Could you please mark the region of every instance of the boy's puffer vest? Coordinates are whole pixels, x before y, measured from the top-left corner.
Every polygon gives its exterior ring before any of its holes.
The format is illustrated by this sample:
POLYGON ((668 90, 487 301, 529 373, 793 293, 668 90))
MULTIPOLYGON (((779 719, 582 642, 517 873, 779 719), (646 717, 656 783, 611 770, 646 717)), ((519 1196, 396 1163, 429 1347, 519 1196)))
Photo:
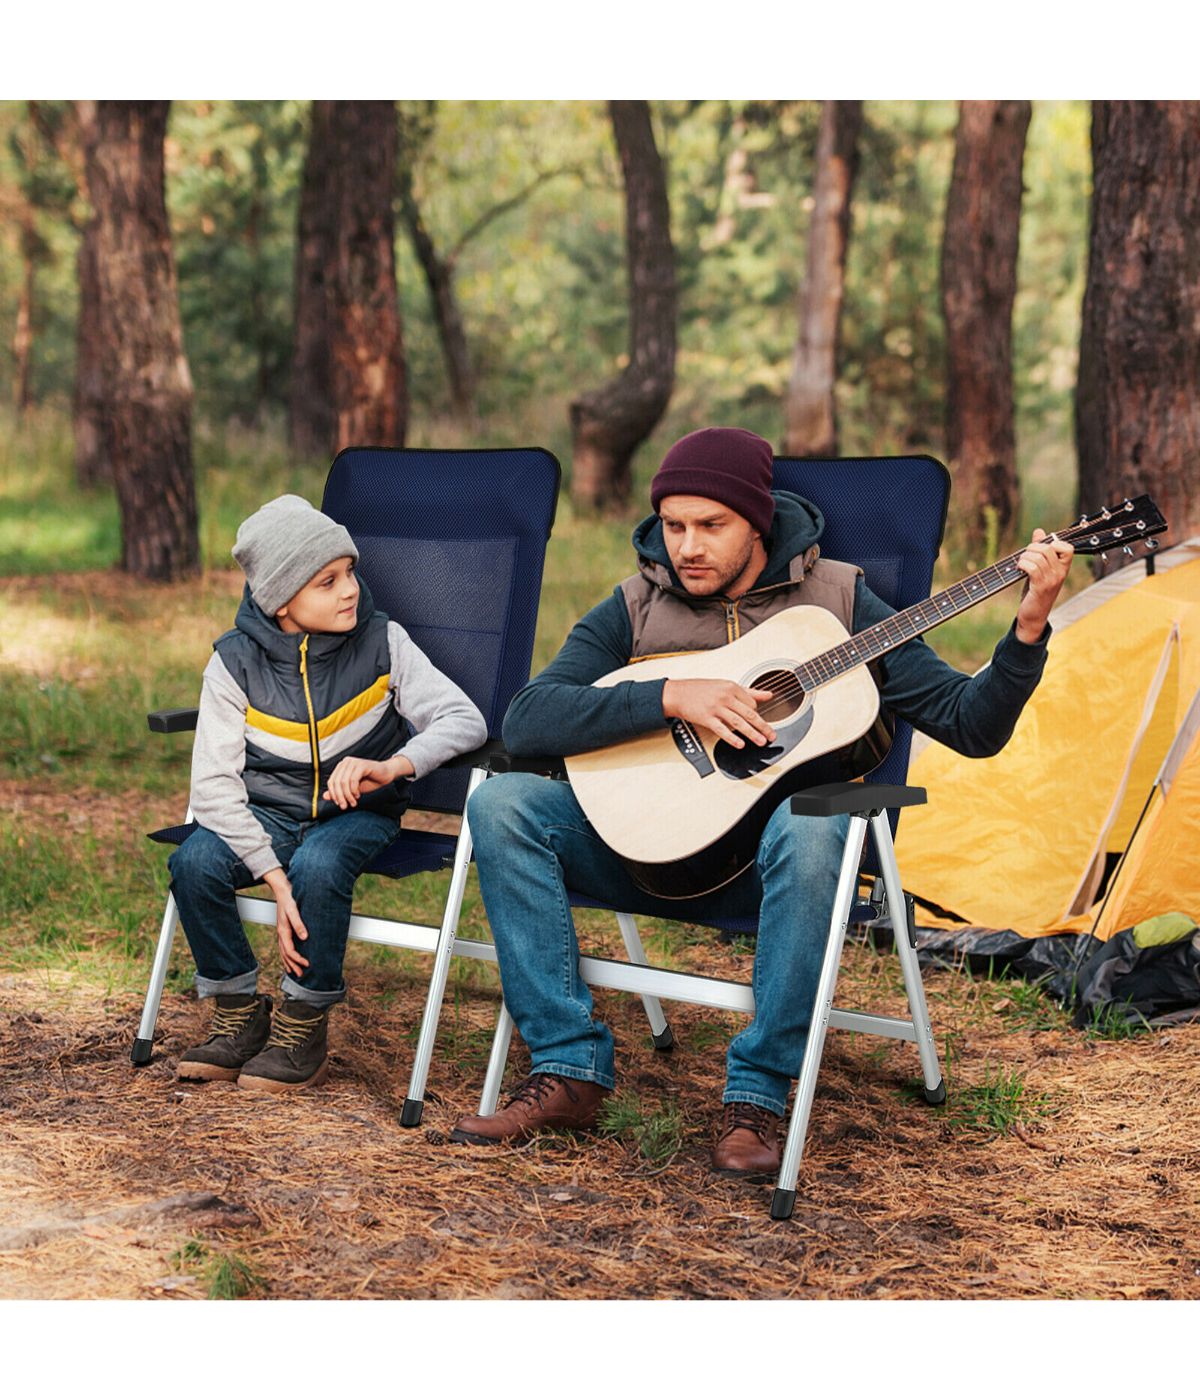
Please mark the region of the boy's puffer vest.
POLYGON ((733 641, 766 619, 787 608, 800 604, 821 607, 833 613, 849 633, 852 629, 856 580, 862 571, 852 565, 820 559, 817 545, 792 558, 787 579, 749 591, 737 600, 692 595, 673 581, 666 565, 641 557, 639 573, 620 584, 633 632, 630 662, 665 655, 711 649, 733 641))
MULTIPOLYGON (((357 625, 351 633, 286 634, 245 595, 234 629, 217 640, 213 647, 247 698, 245 765, 242 776, 250 801, 282 812, 299 821, 328 818, 341 812, 337 805, 320 796, 340 759, 349 756, 378 760, 390 758, 409 738, 409 729, 393 705, 389 687, 391 671, 387 615, 374 610, 364 585, 357 625)), ((408 804, 408 782, 398 782, 363 796, 358 807, 399 817, 408 804)))

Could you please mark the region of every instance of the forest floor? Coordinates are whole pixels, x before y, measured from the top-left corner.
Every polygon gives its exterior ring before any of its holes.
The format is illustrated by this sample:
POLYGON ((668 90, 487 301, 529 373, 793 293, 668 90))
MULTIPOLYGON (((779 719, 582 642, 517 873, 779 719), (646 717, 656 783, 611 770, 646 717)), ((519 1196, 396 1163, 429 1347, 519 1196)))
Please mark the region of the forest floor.
MULTIPOLYGON (((692 1007, 668 1006, 678 1046, 669 1056, 653 1050, 637 998, 597 994, 617 1041, 621 1096, 607 1133, 545 1136, 512 1151, 453 1145, 447 1135, 458 1115, 475 1107, 499 996, 490 967, 457 968, 447 998, 422 1126, 405 1130, 398 1122, 424 993, 422 957, 354 945, 347 966, 352 993, 332 1023, 334 1071, 326 1087, 300 1096, 251 1096, 230 1084, 192 1085, 175 1079, 177 1054, 203 1036, 208 1014, 186 989, 186 957, 167 985, 152 1063, 135 1070, 127 1058, 141 1006, 134 982, 83 956, 66 967, 5 960, 0 968, 0 1297, 7 1298, 1048 1298, 1200 1298, 1200 1098, 1200 1025, 1108 1042, 1084 1036, 1028 985, 936 969, 926 975, 933 1022, 947 1063, 948 1104, 933 1110, 922 1101, 912 1047, 835 1033, 829 1039, 791 1221, 769 1220, 770 1187, 718 1179, 707 1170, 711 1125, 719 1109, 724 1045, 739 1018, 692 1007)), ((905 1006, 895 955, 857 944, 846 960, 837 1003, 900 1014, 905 1006)), ((672 963, 712 975, 749 975, 750 951, 717 945, 711 934, 686 927, 672 963)), ((4 782, 3 799, 29 832, 64 824, 34 785, 4 782)), ((73 820, 119 844, 139 836, 113 832, 122 797, 112 793, 73 820)), ((526 1063, 516 1047, 509 1077, 526 1063)))
MULTIPOLYGON (((0 1298, 1200 1298, 1200 1025, 1112 1040, 1082 1033, 1032 985, 945 969, 927 973, 928 1000, 950 1096, 942 1108, 923 1103, 913 1047, 835 1032, 829 1037, 791 1221, 769 1220, 770 1188, 713 1177, 707 1159, 722 1086, 724 1047, 741 1018, 690 1006, 667 1006, 678 1043, 670 1056, 654 1051, 637 998, 598 993, 596 1005, 616 1036, 621 1090, 597 1135, 545 1137, 512 1151, 450 1144, 453 1121, 476 1106, 500 993, 492 966, 458 959, 452 969, 421 1127, 398 1124, 430 968, 426 956, 354 943, 347 954, 348 1002, 333 1013, 333 1075, 320 1091, 279 1099, 175 1080, 177 1055, 204 1036, 208 1012, 194 1000, 186 943, 176 939, 151 1064, 135 1070, 129 1061, 166 884, 164 857, 142 834, 181 818, 191 736, 149 736, 144 711, 192 702, 211 639, 228 624, 240 585, 225 569, 192 584, 148 587, 105 571, 0 580, 0 914, 0 1298)), ((535 669, 551 656, 567 626, 618 578, 628 545, 564 523, 552 542, 535 669)), ((653 963, 715 975, 748 977, 752 953, 691 925, 646 923, 642 933, 653 963)), ((905 1001, 895 955, 856 944, 845 958, 838 1005, 902 1014, 905 1001)), ((436 921, 446 877, 422 875, 397 883, 364 876, 357 901, 365 913, 436 921)), ((1008 619, 982 606, 971 630, 948 636, 958 665, 978 666, 1008 619)), ((579 917, 583 946, 599 956, 620 954, 612 918, 588 911, 579 917)), ((459 928, 466 938, 489 937, 473 875, 459 928)), ((269 929, 254 931, 269 986, 279 972, 269 929)), ((528 1063, 516 1046, 509 1079, 528 1063)))

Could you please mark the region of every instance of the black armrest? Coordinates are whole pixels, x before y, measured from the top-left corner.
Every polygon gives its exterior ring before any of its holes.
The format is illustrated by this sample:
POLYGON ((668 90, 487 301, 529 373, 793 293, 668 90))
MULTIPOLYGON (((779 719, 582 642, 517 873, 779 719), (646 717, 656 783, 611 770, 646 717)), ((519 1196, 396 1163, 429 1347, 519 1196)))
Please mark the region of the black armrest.
POLYGON ((845 813, 862 815, 887 809, 927 803, 927 794, 925 788, 855 782, 846 782, 817 786, 794 795, 791 799, 791 810, 795 815, 828 816, 845 813))
POLYGON ((440 766, 445 768, 474 767, 491 768, 494 757, 505 753, 502 740, 488 740, 476 750, 461 754, 447 760, 440 766))
POLYGON ((490 765, 491 771, 495 774, 512 772, 538 774, 551 777, 562 778, 567 776, 563 757, 548 755, 516 756, 511 754, 501 746, 500 750, 493 758, 490 765))
POLYGON ((148 713, 147 718, 150 730, 156 733, 173 733, 194 731, 197 725, 198 708, 159 711, 148 713))
POLYGON ((553 756, 517 757, 509 754, 501 740, 488 740, 476 750, 454 757, 440 766, 447 768, 470 767, 484 767, 494 774, 510 772, 531 772, 557 777, 566 776, 562 758, 553 756))

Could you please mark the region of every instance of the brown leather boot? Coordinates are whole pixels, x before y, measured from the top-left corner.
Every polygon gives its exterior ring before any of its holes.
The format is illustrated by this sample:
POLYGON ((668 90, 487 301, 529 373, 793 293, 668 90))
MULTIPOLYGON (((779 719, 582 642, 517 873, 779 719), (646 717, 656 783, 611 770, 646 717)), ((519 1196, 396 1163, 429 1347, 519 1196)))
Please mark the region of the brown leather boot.
POLYGON ((778 1131, 781 1117, 753 1103, 733 1102, 725 1105, 712 1155, 712 1169, 721 1175, 749 1178, 777 1176, 780 1169, 782 1149, 778 1131))
POLYGON ((485 1145, 524 1141, 544 1128, 589 1129, 595 1126, 600 1105, 611 1091, 593 1082, 567 1079, 556 1075, 535 1072, 522 1082, 500 1112, 487 1116, 465 1116, 458 1121, 450 1136, 452 1141, 485 1145))

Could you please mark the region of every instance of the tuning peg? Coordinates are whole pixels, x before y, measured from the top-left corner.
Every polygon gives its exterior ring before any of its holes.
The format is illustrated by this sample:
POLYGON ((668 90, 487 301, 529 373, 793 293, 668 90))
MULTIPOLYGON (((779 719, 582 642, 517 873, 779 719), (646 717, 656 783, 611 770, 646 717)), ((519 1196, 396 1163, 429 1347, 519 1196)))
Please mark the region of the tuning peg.
POLYGON ((1108 558, 1108 555, 1106 551, 1102 551, 1100 555, 1101 562, 1107 562, 1108 558))
POLYGON ((1130 498, 1126 498, 1123 504, 1123 509, 1127 511, 1132 511, 1133 504, 1130 498))
POLYGON ((1159 545, 1159 541, 1156 539, 1151 537, 1144 540, 1143 543, 1145 547, 1148 551, 1153 551, 1158 549, 1159 545))
POLYGON ((1101 513, 1101 519, 1106 521, 1111 518, 1111 512, 1106 506, 1101 513))
POLYGON ((1131 557, 1133 556, 1133 551, 1132 546, 1127 544, 1128 545, 1123 546, 1122 551, 1126 556, 1131 557))

